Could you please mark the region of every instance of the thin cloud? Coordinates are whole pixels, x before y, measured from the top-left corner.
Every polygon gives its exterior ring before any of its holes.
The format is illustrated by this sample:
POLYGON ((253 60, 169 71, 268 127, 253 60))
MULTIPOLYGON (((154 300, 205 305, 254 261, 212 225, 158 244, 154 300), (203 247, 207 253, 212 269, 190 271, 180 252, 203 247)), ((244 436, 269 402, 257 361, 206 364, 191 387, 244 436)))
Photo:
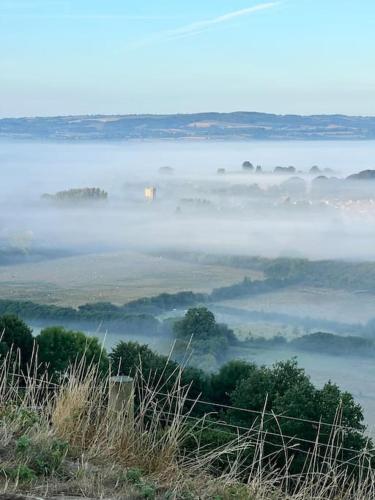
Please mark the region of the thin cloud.
POLYGON ((281 3, 277 1, 275 2, 270 2, 259 4, 253 6, 230 12, 226 14, 212 18, 200 21, 197 21, 181 27, 161 32, 152 37, 140 41, 132 45, 133 48, 145 46, 149 45, 157 41, 165 41, 197 35, 208 30, 216 25, 228 22, 234 19, 253 14, 260 11, 272 9, 281 3))
POLYGON ((166 32, 166 34, 170 37, 182 35, 193 35, 197 32, 198 33, 214 25, 220 24, 231 20, 236 18, 245 16, 258 11, 270 9, 274 7, 280 3, 278 2, 268 2, 228 13, 217 17, 201 21, 195 22, 185 26, 166 32))

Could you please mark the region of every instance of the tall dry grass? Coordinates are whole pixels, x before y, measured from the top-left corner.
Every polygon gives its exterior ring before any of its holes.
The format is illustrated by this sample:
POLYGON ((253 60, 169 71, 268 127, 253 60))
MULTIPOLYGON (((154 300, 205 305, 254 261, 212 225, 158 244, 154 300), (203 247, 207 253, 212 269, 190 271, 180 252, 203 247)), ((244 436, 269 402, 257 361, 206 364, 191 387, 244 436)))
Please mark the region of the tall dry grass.
POLYGON ((136 375, 133 387, 137 406, 133 417, 129 416, 130 407, 126 404, 116 409, 109 403, 110 377, 101 375, 94 366, 86 367, 83 360, 74 364, 66 375, 64 381, 57 385, 51 383, 46 373, 39 373, 36 355, 27 374, 19 375, 17 354, 12 352, 0 364, 0 462, 2 491, 26 491, 40 495, 60 491, 99 497, 124 498, 128 495, 135 494, 151 498, 146 487, 152 483, 154 497, 167 498, 266 499, 319 499, 346 500, 375 498, 375 477, 366 454, 360 457, 355 472, 338 458, 340 446, 338 436, 333 434, 322 458, 318 434, 316 447, 307 453, 303 471, 298 474, 291 474, 292 457, 296 444, 285 438, 282 445, 266 455, 267 434, 262 426, 263 416, 259 425, 244 432, 239 432, 235 438, 214 450, 208 450, 201 446, 199 436, 210 428, 210 415, 195 419, 191 413, 193 406, 189 401, 189 388, 181 385, 181 370, 177 369, 170 377, 168 388, 158 379, 145 379, 140 369, 136 375), (26 436, 34 445, 33 454, 55 442, 66 443, 62 464, 49 474, 24 482, 21 477, 9 477, 6 471, 16 467, 31 465, 30 458, 20 458, 15 451, 19 440, 26 436), (183 445, 190 437, 195 439, 195 449, 186 452, 183 445), (216 463, 227 461, 225 472, 218 473, 216 463), (283 457, 283 467, 272 466, 277 458, 283 457), (252 453, 252 462, 248 463, 249 449, 252 453), (142 477, 133 479, 135 470, 142 477))

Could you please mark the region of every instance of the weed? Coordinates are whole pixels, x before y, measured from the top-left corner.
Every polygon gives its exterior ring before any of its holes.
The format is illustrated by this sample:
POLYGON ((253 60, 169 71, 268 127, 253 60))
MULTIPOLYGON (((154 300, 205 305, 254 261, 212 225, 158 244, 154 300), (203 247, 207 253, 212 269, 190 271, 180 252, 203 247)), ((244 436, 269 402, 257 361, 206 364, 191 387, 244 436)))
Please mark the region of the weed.
POLYGON ((35 473, 37 475, 41 475, 48 476, 58 471, 66 455, 68 447, 66 443, 49 435, 38 434, 34 437, 31 437, 24 435, 19 438, 16 443, 16 451, 19 457, 24 460, 35 473))
POLYGON ((7 467, 0 469, 0 474, 11 480, 16 482, 27 483, 36 480, 36 476, 34 471, 25 465, 17 465, 19 466, 7 467))
POLYGON ((142 478, 143 472, 141 469, 135 468, 131 468, 127 470, 126 474, 126 478, 129 483, 134 484, 138 484, 141 482, 142 478))

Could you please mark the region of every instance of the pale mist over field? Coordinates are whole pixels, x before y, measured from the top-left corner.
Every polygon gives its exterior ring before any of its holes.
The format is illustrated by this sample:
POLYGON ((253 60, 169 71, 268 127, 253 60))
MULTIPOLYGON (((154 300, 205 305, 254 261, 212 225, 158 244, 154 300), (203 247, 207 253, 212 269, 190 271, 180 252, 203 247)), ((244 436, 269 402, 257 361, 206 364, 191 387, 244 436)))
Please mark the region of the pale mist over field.
POLYGON ((3 245, 49 247, 74 251, 121 250, 135 249, 147 251, 176 250, 253 255, 272 257, 286 256, 307 257, 313 259, 339 258, 352 259, 372 259, 375 246, 375 234, 372 230, 375 212, 372 197, 375 181, 350 182, 343 180, 347 175, 375 167, 375 142, 185 142, 61 143, 27 143, 2 141, 0 145, 1 188, 0 239, 3 245), (98 187, 108 192, 108 201, 97 205, 64 205, 51 203, 41 198, 43 194, 84 187, 98 187), (246 160, 262 167, 262 174, 243 171, 241 165, 246 160), (296 173, 272 175, 275 166, 295 166, 296 173), (156 199, 150 203, 144 199, 144 188, 148 186, 156 187, 156 199), (172 166, 173 174, 160 174, 159 167, 172 166), (320 173, 309 173, 310 167, 317 165, 320 173), (318 176, 327 177, 322 181, 313 181, 318 176), (225 169, 225 174, 217 174, 218 169, 225 169))

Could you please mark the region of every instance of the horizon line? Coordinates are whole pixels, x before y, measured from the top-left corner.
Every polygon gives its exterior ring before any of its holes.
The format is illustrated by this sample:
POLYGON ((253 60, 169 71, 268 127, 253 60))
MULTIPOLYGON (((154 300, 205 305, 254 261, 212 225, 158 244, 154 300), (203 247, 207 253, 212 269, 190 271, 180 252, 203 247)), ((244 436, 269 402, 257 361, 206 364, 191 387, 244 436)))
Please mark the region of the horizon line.
POLYGON ((191 112, 151 113, 146 112, 140 113, 89 113, 67 114, 39 115, 7 116, 0 116, 0 120, 16 120, 39 119, 62 118, 96 117, 127 117, 166 116, 188 116, 214 114, 219 115, 242 114, 257 114, 284 117, 290 116, 309 117, 330 117, 337 116, 355 118, 375 118, 375 115, 354 114, 350 114, 338 112, 316 113, 280 113, 249 110, 235 110, 233 111, 201 111, 191 112))

